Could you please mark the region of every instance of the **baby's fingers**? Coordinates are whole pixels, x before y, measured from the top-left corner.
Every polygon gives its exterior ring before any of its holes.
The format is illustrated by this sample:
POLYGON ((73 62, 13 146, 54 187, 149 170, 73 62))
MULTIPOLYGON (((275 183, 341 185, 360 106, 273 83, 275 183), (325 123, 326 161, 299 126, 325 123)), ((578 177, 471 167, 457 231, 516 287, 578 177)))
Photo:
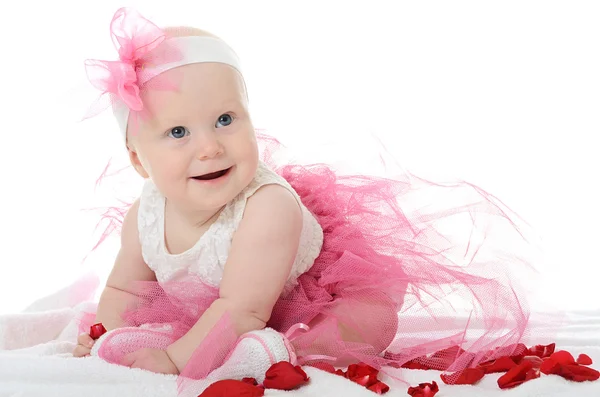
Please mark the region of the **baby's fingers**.
POLYGON ((89 355, 91 351, 91 349, 87 347, 81 345, 77 345, 74 350, 73 352, 73 356, 76 357, 84 357, 89 355))
POLYGON ((78 345, 76 347, 73 352, 73 357, 83 357, 89 355, 92 348, 95 342, 89 335, 84 333, 79 336, 77 340, 78 345))
POLYGON ((78 344, 91 349, 91 348, 94 344, 94 340, 91 338, 89 334, 84 333, 80 335, 79 334, 78 341, 77 339, 78 344))

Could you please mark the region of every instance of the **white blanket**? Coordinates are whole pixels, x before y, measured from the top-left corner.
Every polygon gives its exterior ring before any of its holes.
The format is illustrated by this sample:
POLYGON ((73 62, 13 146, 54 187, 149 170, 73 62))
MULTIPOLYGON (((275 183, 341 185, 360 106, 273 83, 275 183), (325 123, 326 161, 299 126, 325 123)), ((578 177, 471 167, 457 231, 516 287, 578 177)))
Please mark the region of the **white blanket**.
MULTIPOLYGON (((70 353, 75 343, 77 328, 73 319, 78 310, 87 308, 85 302, 76 307, 0 316, 0 396, 89 397, 127 396, 132 397, 177 397, 176 377, 163 375, 108 364, 95 357, 73 358, 70 353)), ((440 384, 439 397, 500 396, 510 397, 523 396, 533 397, 570 396, 600 396, 600 381, 579 383, 570 382, 556 376, 546 376, 526 383, 512 390, 501 391, 495 382, 500 375, 488 375, 476 386, 449 386, 442 383, 437 371, 401 370, 389 369, 398 373, 413 385, 434 380, 440 384)), ((593 367, 598 368, 600 363, 600 314, 580 314, 573 317, 573 323, 563 331, 558 348, 571 351, 575 356, 585 352, 595 361, 593 367)), ((341 377, 308 367, 306 371, 311 379, 308 385, 291 392, 267 390, 265 396, 314 396, 325 397, 344 396, 349 397, 374 396, 371 392, 341 377)), ((407 385, 393 382, 383 377, 392 388, 387 396, 407 396, 407 385)))

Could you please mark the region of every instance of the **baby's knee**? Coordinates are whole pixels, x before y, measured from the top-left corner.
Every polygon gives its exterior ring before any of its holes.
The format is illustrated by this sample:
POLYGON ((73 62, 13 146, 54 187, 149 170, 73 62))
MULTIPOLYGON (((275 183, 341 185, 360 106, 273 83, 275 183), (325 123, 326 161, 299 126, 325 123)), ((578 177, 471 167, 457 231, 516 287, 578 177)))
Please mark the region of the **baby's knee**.
POLYGON ((346 307, 338 311, 338 327, 342 340, 349 342, 365 343, 371 346, 379 353, 385 351, 389 345, 393 342, 398 330, 398 315, 395 305, 389 304, 391 302, 379 301, 377 302, 364 302, 356 307, 346 307))

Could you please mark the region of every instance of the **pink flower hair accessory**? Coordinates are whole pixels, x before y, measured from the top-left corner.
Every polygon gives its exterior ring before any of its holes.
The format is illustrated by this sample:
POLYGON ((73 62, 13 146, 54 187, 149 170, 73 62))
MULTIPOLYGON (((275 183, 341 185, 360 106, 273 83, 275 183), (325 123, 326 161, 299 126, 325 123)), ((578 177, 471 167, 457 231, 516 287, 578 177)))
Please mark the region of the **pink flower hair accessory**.
POLYGON ((101 91, 101 95, 88 111, 84 119, 93 117, 112 105, 115 115, 126 113, 128 119, 132 112, 139 117, 147 117, 148 113, 144 106, 141 96, 142 92, 151 88, 174 90, 177 86, 165 79, 154 79, 160 74, 162 70, 155 70, 156 66, 161 66, 174 63, 182 59, 181 51, 173 45, 166 45, 167 37, 163 30, 134 10, 129 8, 120 8, 115 12, 110 25, 110 32, 113 43, 118 53, 119 61, 89 59, 85 61, 86 74, 89 80, 94 87, 101 91))
POLYGON ((87 76, 93 86, 102 92, 96 106, 107 96, 111 99, 101 107, 93 106, 84 118, 92 117, 113 103, 120 101, 131 111, 140 112, 143 108, 143 103, 140 96, 141 87, 139 83, 139 74, 144 71, 145 57, 165 41, 166 36, 161 29, 134 10, 126 8, 120 8, 114 15, 110 25, 111 37, 119 55, 119 61, 96 60, 94 59, 86 60, 85 65, 87 76))

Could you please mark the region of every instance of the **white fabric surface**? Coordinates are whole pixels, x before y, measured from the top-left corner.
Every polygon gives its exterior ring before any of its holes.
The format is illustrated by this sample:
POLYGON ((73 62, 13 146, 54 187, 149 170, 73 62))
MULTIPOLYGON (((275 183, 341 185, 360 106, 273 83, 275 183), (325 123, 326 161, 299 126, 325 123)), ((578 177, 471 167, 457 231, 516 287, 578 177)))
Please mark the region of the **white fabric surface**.
MULTIPOLYGON (((132 397, 177 397, 176 377, 151 373, 146 371, 107 364, 96 357, 74 358, 70 353, 75 345, 77 328, 73 319, 78 311, 93 308, 93 303, 81 303, 74 308, 59 308, 48 310, 54 304, 63 304, 64 298, 59 294, 37 302, 35 307, 43 307, 44 311, 13 314, 0 316, 0 397, 23 397, 27 396, 60 397, 81 396, 90 397, 125 396, 132 397)), ((495 382, 500 375, 488 375, 475 386, 449 386, 442 383, 438 371, 399 370, 389 369, 399 374, 413 385, 434 380, 440 384, 439 397, 501 396, 518 397, 600 396, 600 381, 579 383, 571 382, 556 376, 546 376, 526 383, 512 390, 501 391, 495 382)), ((590 313, 573 313, 568 323, 557 336, 558 348, 569 351, 576 356, 580 353, 587 353, 594 361, 594 368, 599 368, 600 360, 600 312, 590 313)), ((267 390, 265 396, 372 397, 373 393, 343 378, 309 367, 304 367, 311 379, 308 385, 291 392, 267 390)), ((391 388, 387 396, 406 396, 408 385, 392 382, 382 376, 382 381, 387 381, 391 388)))

